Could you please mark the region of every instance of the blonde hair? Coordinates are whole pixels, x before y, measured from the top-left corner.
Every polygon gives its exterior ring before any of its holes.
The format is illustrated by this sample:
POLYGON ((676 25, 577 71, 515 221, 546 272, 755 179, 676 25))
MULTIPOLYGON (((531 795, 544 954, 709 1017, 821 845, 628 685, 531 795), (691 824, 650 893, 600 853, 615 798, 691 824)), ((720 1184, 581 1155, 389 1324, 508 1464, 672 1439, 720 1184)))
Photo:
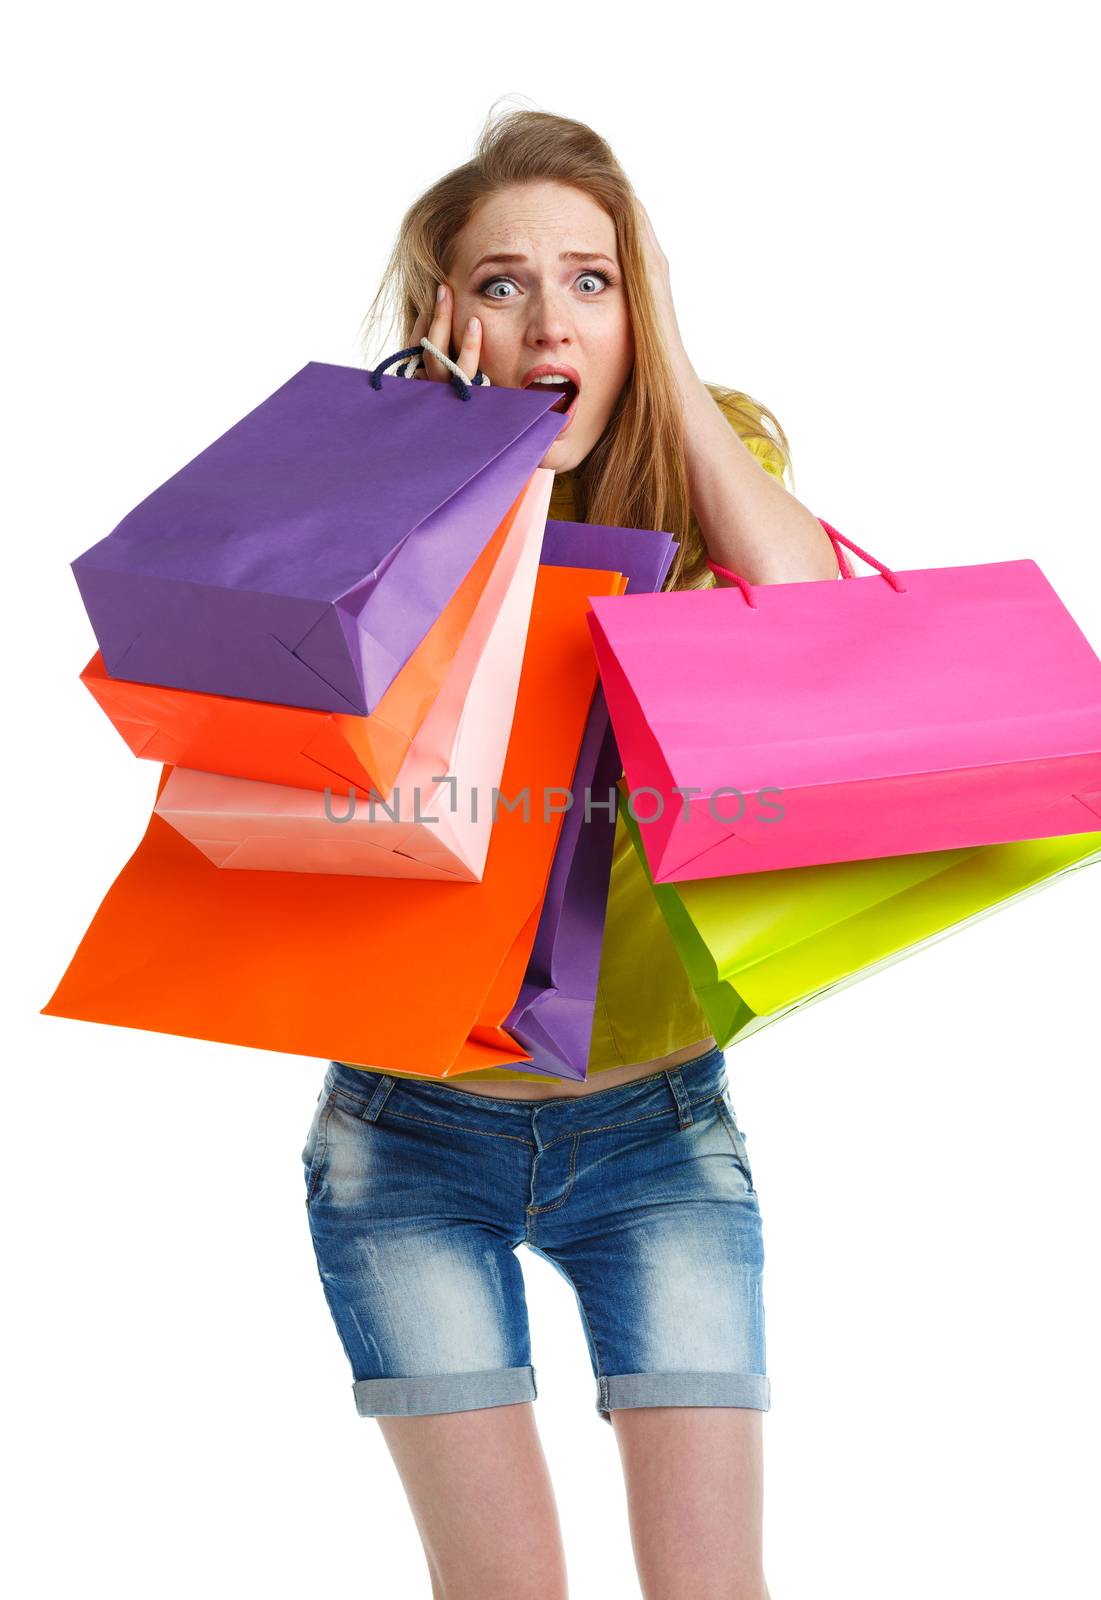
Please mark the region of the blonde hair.
MULTIPOLYGON (((690 503, 683 425, 673 389, 673 372, 650 290, 633 188, 607 142, 584 123, 538 110, 514 109, 495 119, 492 108, 469 161, 442 176, 417 198, 404 215, 380 285, 363 322, 365 354, 371 329, 384 318, 391 329, 400 329, 394 349, 407 347, 418 312, 432 304, 436 284, 449 274, 456 238, 479 202, 508 186, 547 180, 572 185, 595 201, 612 218, 635 347, 634 364, 602 436, 573 472, 577 518, 594 524, 658 529, 672 533, 679 543, 664 589, 707 587, 715 582, 706 565, 708 552, 690 503)), ((787 436, 772 412, 740 390, 710 384, 706 386, 742 439, 781 477, 792 469, 787 436)))

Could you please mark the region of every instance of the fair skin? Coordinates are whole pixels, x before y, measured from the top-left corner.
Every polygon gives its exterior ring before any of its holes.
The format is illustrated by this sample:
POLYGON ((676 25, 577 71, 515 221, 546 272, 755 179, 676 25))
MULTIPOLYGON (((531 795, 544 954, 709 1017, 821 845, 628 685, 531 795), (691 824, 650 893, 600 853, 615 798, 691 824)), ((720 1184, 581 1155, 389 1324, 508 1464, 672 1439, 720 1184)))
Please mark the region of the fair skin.
MULTIPOLYGON (((532 367, 545 362, 567 363, 582 379, 574 416, 540 464, 562 472, 579 464, 599 440, 630 371, 634 350, 612 220, 585 193, 557 183, 536 183, 503 191, 479 206, 458 237, 450 273, 434 306, 419 316, 410 343, 425 334, 472 378, 480 367, 497 386, 518 387, 532 367), (484 264, 483 258, 504 253, 522 259, 484 264)), ((531 1402, 442 1414, 378 1419, 405 1488, 426 1552, 434 1600, 558 1600, 567 1595, 566 1565, 557 1510, 531 1402)), ((762 1565, 763 1462, 762 1413, 747 1407, 668 1407, 619 1408, 610 1412, 625 1480, 631 1537, 642 1596, 651 1600, 770 1600, 762 1565)), ((755 460, 722 416, 684 351, 673 307, 668 264, 640 205, 650 279, 685 418, 691 501, 712 558, 756 584, 837 577, 837 561, 818 520, 755 460)), ((715 1045, 709 1036, 665 1057, 601 1072, 589 1083, 461 1082, 464 1091, 527 1098, 593 1092, 687 1061, 715 1045)), ((449 382, 447 369, 429 355, 424 377, 449 382)))

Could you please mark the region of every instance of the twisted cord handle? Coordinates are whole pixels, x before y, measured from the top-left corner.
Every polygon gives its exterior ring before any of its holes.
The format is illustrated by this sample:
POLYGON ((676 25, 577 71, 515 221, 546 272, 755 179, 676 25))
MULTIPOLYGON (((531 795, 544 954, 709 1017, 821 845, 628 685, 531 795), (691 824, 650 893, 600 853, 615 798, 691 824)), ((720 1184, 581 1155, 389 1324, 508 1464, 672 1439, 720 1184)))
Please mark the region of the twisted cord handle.
MULTIPOLYGON (((842 578, 852 579, 855 575, 840 545, 844 545, 856 555, 878 570, 887 580, 893 589, 900 593, 906 593, 906 588, 893 571, 841 534, 823 519, 817 518, 829 537, 837 557, 842 578)), ((757 609, 757 602, 753 594, 753 586, 739 574, 709 559, 706 565, 714 574, 728 578, 739 587, 748 605, 757 609)))
POLYGON ((468 377, 456 363, 425 336, 420 339, 419 344, 398 352, 388 357, 369 373, 369 381, 373 390, 381 389, 381 379, 387 368, 402 360, 407 363, 402 376, 408 379, 414 378, 416 368, 426 350, 450 370, 452 375, 449 381, 463 401, 469 400, 472 386, 490 386, 490 379, 479 368, 473 380, 468 377))

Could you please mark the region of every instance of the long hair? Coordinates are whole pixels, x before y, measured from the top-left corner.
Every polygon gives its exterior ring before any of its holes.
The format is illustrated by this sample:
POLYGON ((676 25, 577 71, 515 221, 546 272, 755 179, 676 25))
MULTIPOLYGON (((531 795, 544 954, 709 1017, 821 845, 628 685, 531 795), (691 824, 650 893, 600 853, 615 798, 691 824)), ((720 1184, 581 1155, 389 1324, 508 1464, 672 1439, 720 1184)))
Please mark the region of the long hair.
MULTIPOLYGON (((362 324, 365 357, 373 328, 382 321, 397 332, 396 348, 407 347, 418 312, 432 304, 436 284, 450 273, 456 238, 480 201, 508 186, 552 179, 585 193, 612 218, 635 349, 633 366, 601 438, 573 472, 576 517, 592 524, 656 529, 672 533, 679 542, 664 589, 710 587, 715 581, 706 566, 708 552, 690 503, 683 424, 674 393, 673 369, 660 329, 648 280, 634 190, 607 142, 584 123, 538 110, 514 109, 495 119, 492 108, 469 161, 445 174, 421 194, 404 214, 381 283, 362 324)), ((787 436, 772 412, 740 390, 710 384, 706 386, 741 438, 781 477, 792 468, 787 436)))

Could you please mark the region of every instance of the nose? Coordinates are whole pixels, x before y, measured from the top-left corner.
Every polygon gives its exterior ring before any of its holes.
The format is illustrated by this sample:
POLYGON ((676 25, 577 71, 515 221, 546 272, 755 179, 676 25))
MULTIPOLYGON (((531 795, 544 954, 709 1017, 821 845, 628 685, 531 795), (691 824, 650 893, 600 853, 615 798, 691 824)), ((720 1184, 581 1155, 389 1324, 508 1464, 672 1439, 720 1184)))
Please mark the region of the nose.
POLYGON ((532 347, 541 351, 555 350, 570 343, 572 338, 572 317, 568 298, 553 292, 542 291, 532 297, 527 333, 527 341, 532 347))

